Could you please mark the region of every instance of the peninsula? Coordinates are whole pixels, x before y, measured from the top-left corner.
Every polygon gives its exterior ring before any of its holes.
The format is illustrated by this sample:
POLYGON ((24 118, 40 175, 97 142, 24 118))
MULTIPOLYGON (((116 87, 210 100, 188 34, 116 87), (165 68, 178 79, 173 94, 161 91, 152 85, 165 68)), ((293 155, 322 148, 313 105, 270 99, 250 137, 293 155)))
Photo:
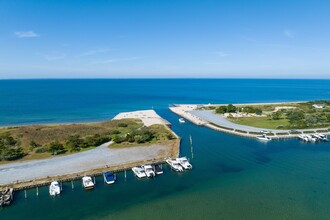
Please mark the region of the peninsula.
POLYGON ((197 125, 205 126, 215 130, 242 136, 255 137, 263 133, 267 133, 267 136, 272 136, 272 139, 289 138, 296 137, 301 134, 305 134, 320 133, 329 134, 330 118, 330 101, 312 101, 310 102, 292 102, 270 103, 236 104, 207 104, 175 105, 168 109, 175 113, 197 125))
POLYGON ((165 158, 178 156, 179 150, 179 137, 172 131, 168 128, 169 122, 163 119, 153 110, 120 113, 113 120, 102 122, 78 124, 52 125, 35 125, 27 126, 2 128, 0 131, 1 137, 1 150, 2 160, 0 166, 0 186, 10 185, 16 188, 48 183, 54 179, 61 180, 78 177, 87 173, 92 174, 100 173, 105 170, 118 170, 127 169, 135 165, 148 162, 162 162, 165 158), (13 149, 15 155, 8 153, 13 149))

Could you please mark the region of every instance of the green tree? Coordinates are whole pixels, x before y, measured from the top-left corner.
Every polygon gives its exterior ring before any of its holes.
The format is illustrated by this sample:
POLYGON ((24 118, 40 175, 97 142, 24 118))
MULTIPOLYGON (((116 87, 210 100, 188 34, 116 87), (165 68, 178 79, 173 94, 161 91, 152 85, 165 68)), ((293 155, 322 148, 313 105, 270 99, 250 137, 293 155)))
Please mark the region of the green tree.
POLYGON ((7 160, 9 161, 19 159, 23 157, 24 155, 25 157, 25 153, 24 153, 22 148, 20 147, 7 147, 6 149, 2 150, 1 157, 2 160, 7 160))
POLYGON ((51 142, 49 146, 49 150, 50 150, 52 154, 56 154, 61 153, 64 149, 63 143, 62 145, 59 141, 54 141, 52 142, 51 142))
POLYGON ((227 106, 227 112, 230 113, 235 113, 237 109, 234 105, 230 104, 227 106))
POLYGON ((303 112, 298 110, 295 110, 288 113, 288 118, 290 122, 290 123, 294 123, 296 122, 304 119, 304 114, 303 112))
POLYGON ((218 114, 222 114, 227 113, 227 107, 225 106, 221 106, 217 107, 215 112, 218 114))
POLYGON ((262 110, 258 108, 255 109, 255 114, 258 115, 262 115, 262 110))
POLYGON ((84 141, 81 139, 79 135, 71 135, 66 142, 66 146, 70 149, 72 150, 70 151, 79 151, 81 147, 84 147, 85 145, 84 141))
POLYGON ((282 114, 280 111, 275 111, 277 112, 274 112, 271 114, 271 118, 274 120, 279 120, 281 118, 282 114))

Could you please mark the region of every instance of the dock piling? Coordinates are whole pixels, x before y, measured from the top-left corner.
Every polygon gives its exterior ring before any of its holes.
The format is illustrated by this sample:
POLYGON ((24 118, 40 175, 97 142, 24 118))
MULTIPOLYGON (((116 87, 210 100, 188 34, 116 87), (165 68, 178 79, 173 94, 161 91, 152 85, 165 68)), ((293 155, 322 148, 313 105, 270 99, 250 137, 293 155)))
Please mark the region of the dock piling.
POLYGON ((190 139, 191 153, 191 158, 193 159, 194 158, 193 153, 193 146, 192 142, 193 144, 192 140, 192 136, 190 134, 190 139))
POLYGON ((36 195, 39 196, 38 185, 36 188, 36 195))
POLYGON ((62 191, 63 190, 62 181, 60 183, 60 190, 62 191))
POLYGON ((72 190, 74 189, 74 185, 72 180, 71 182, 72 190))
POLYGON ((126 169, 124 172, 125 180, 126 182, 127 177, 126 173, 126 169))
POLYGON ((24 190, 25 194, 25 199, 27 199, 27 194, 26 190, 24 190))

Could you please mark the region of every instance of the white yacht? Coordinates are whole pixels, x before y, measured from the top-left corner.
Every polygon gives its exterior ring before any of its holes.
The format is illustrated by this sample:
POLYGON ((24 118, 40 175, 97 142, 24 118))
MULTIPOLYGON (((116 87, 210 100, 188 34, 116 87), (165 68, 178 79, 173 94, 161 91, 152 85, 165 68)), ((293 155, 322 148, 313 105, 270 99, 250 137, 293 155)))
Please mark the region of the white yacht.
POLYGON ((311 135, 307 135, 305 136, 309 139, 307 140, 311 142, 316 142, 317 140, 317 138, 316 138, 311 135))
POLYGON ((182 118, 180 118, 179 121, 181 123, 185 123, 185 120, 182 118))
POLYGON ((143 168, 139 167, 133 167, 132 170, 135 176, 138 176, 136 177, 141 178, 146 177, 146 174, 143 168))
POLYGON ((175 159, 179 162, 179 164, 185 169, 192 169, 192 166, 189 162, 186 157, 182 157, 180 158, 175 159))
POLYGON ((143 168, 145 173, 147 177, 155 177, 155 173, 152 166, 150 165, 143 165, 142 168, 143 168))
POLYGON ((179 172, 183 171, 183 168, 180 164, 176 159, 172 159, 170 158, 166 160, 166 163, 170 165, 172 170, 179 172))
POLYGON ((300 140, 308 142, 309 140, 307 136, 303 134, 299 135, 298 136, 298 137, 300 140))
POLYGON ((93 178, 89 176, 85 176, 82 178, 82 182, 84 189, 89 190, 89 189, 93 189, 95 185, 92 179, 93 178))
POLYGON ((263 141, 268 141, 273 140, 271 138, 266 136, 267 135, 262 135, 260 136, 256 136, 257 139, 263 141))
POLYGON ((57 181, 53 181, 53 183, 52 181, 49 187, 49 193, 51 196, 55 196, 60 194, 61 191, 59 183, 57 181))

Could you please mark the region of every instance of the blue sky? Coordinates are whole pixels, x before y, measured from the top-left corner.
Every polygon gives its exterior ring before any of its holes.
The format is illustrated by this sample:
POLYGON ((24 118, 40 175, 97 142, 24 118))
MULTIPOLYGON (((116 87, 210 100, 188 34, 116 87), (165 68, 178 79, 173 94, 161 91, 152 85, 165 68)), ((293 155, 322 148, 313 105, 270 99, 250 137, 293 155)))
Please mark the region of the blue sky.
POLYGON ((56 0, 0 0, 0 78, 92 78, 96 77, 109 78, 144 77, 187 77, 246 78, 250 77, 261 78, 330 78, 330 1, 310 0, 197 0, 86 0, 72 1, 56 0))

